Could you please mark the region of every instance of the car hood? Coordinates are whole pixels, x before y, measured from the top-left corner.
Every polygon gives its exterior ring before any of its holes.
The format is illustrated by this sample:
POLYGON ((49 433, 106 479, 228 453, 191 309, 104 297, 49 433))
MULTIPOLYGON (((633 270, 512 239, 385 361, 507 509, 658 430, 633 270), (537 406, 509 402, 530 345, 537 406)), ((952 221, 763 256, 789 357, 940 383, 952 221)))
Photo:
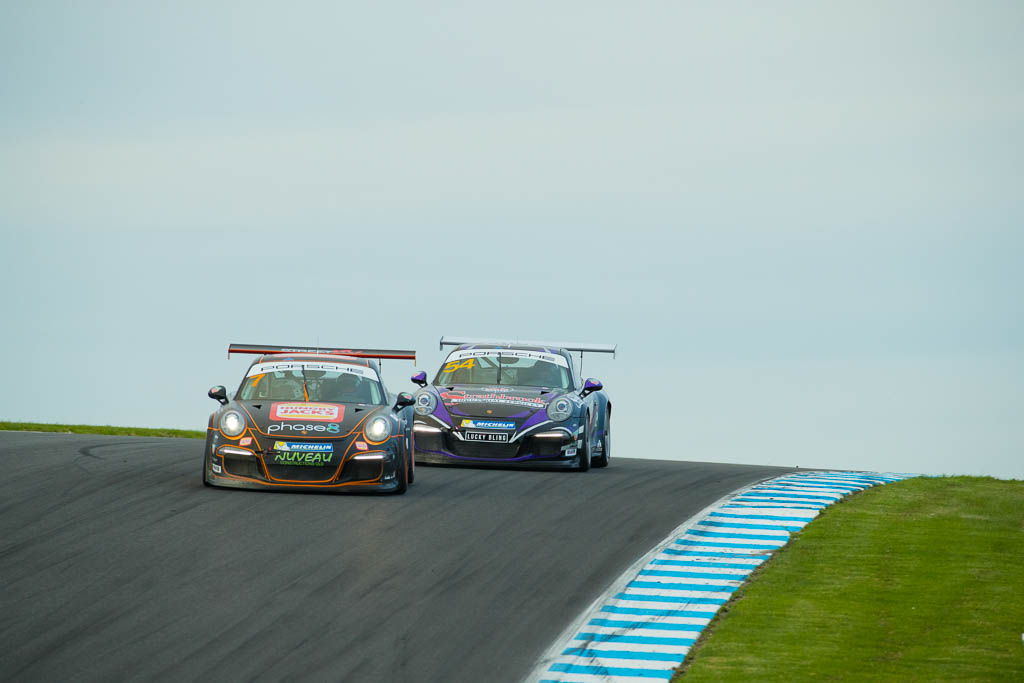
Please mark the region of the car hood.
POLYGON ((238 401, 238 405, 247 413, 250 425, 254 426, 260 435, 278 438, 287 437, 337 438, 347 436, 362 423, 369 414, 382 407, 374 405, 318 402, 288 401, 238 401))
POLYGON ((454 416, 492 417, 499 418, 528 418, 540 411, 544 410, 551 401, 564 394, 564 391, 533 387, 518 387, 506 385, 481 386, 477 385, 436 386, 440 400, 449 413, 454 416))

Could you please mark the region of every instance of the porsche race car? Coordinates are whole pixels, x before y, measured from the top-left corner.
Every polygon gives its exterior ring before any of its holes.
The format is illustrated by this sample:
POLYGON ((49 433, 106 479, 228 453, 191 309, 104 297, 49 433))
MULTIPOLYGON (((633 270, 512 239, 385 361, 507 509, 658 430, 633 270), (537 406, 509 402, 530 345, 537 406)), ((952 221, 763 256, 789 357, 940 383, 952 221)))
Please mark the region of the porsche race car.
POLYGON ((608 466, 611 453, 611 402, 600 381, 592 378, 583 381, 571 351, 615 354, 615 345, 540 342, 518 342, 442 337, 440 346, 454 346, 431 383, 424 372, 415 373, 411 380, 422 388, 415 394, 414 457, 420 463, 473 463, 478 464, 553 463, 579 471, 608 466))
POLYGON ((327 492, 372 491, 404 493, 415 477, 412 452, 413 396, 402 392, 392 402, 380 376, 378 358, 415 359, 415 351, 333 349, 231 344, 228 353, 258 354, 231 400, 223 386, 214 386, 207 394, 222 405, 209 418, 203 465, 203 484, 210 486, 259 489, 314 490, 327 492))

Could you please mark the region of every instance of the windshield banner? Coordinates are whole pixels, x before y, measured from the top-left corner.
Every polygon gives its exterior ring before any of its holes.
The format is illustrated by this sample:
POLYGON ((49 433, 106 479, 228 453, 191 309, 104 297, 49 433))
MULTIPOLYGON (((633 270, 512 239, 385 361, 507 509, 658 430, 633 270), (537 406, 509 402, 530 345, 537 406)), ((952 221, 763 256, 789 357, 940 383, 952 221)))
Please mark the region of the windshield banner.
POLYGON ((284 362, 266 362, 253 365, 247 373, 247 377, 273 372, 302 371, 315 371, 332 372, 342 374, 353 374, 374 380, 378 379, 375 372, 367 366, 361 366, 344 363, 337 363, 313 361, 304 362, 296 361, 286 361, 284 362))
POLYGON ((478 349, 476 350, 465 350, 453 352, 448 358, 447 362, 469 358, 490 357, 517 358, 541 360, 568 368, 568 363, 565 357, 559 354, 553 354, 537 351, 509 349, 478 349))

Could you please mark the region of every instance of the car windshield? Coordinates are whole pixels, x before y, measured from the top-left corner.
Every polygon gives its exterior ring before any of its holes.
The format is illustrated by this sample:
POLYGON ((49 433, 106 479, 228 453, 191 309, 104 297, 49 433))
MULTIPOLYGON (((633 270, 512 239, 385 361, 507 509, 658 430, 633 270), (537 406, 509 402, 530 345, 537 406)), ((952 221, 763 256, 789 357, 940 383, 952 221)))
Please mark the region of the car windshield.
POLYGON ((572 388, 567 360, 562 355, 542 352, 511 349, 456 350, 448 358, 438 373, 433 384, 442 386, 460 384, 481 385, 506 385, 568 389, 572 388))
POLYGON ((381 405, 385 403, 384 392, 374 369, 365 366, 315 361, 283 361, 258 363, 250 368, 239 391, 238 398, 242 400, 276 400, 372 404, 381 405))

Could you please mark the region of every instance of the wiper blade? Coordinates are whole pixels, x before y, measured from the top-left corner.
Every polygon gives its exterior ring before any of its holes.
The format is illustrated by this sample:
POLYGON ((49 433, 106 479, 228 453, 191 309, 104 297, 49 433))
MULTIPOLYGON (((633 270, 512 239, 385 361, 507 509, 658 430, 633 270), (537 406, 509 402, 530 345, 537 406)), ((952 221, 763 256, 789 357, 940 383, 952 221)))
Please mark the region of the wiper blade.
POLYGON ((310 401, 305 370, 304 365, 300 365, 300 372, 302 373, 303 383, 303 389, 304 399, 307 403, 310 401))

